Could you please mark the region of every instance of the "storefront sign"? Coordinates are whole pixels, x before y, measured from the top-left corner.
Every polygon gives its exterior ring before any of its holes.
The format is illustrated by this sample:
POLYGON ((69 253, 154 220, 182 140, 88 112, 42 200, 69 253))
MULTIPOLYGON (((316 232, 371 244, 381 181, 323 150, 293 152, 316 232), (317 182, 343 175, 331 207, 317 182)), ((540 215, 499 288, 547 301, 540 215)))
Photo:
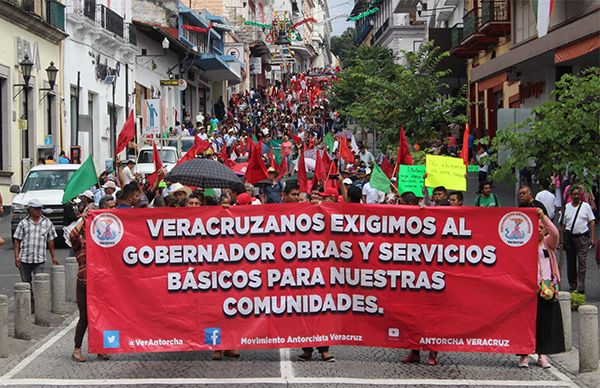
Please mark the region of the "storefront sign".
POLYGON ((425 208, 379 205, 327 204, 283 204, 279 205, 188 208, 121 209, 93 212, 87 223, 87 291, 90 353, 119 353, 221 349, 286 348, 327 345, 344 345, 525 354, 534 352, 537 296, 537 219, 534 208, 492 208, 480 209, 456 207, 425 208))
POLYGON ((522 104, 525 99, 532 97, 536 98, 536 99, 540 97, 544 92, 545 82, 540 80, 539 82, 523 84, 523 81, 519 86, 519 90, 520 100, 522 104))
POLYGON ((161 132, 163 118, 162 113, 162 99, 148 99, 143 101, 143 120, 144 124, 143 129, 143 134, 160 134, 161 132))

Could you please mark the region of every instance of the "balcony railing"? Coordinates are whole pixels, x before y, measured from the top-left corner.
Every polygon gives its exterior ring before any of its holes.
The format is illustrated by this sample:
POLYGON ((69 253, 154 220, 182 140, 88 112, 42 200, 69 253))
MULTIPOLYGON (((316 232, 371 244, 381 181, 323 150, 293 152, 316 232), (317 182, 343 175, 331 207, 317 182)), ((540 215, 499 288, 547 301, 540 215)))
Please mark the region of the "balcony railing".
POLYGON ((506 0, 483 0, 481 9, 482 11, 481 15, 482 25, 490 22, 510 22, 510 11, 509 2, 506 0))
POLYGON ((390 22, 390 18, 388 18, 380 27, 374 35, 373 40, 373 41, 377 41, 379 38, 385 31, 389 26, 390 22))
POLYGON ((463 39, 463 25, 461 24, 455 24, 451 29, 451 40, 452 48, 458 47, 462 41, 463 39))
POLYGON ((96 19, 96 11, 97 7, 96 0, 85 0, 83 6, 83 12, 84 16, 93 21, 97 20, 96 19))
POLYGON ((128 40, 130 44, 137 45, 137 30, 134 24, 130 23, 128 25, 128 40))
POLYGON ((100 8, 100 23, 102 27, 120 37, 123 38, 124 34, 124 25, 123 18, 113 11, 105 6, 101 5, 100 8))
POLYGON ((465 39, 476 32, 479 26, 479 19, 477 11, 478 11, 476 7, 464 15, 463 20, 463 35, 465 39))

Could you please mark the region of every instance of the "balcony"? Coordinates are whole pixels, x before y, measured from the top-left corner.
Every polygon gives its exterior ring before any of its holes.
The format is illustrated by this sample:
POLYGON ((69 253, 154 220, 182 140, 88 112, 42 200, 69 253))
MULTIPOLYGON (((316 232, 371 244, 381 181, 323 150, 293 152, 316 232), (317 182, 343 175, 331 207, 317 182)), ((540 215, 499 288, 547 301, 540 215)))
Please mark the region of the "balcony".
POLYGON ((510 4, 508 0, 483 0, 481 10, 481 25, 479 29, 480 32, 486 35, 493 36, 506 36, 510 34, 511 28, 510 4))
POLYGON ((498 36, 493 36, 487 35, 480 31, 482 25, 481 8, 475 8, 465 14, 463 18, 463 39, 460 44, 461 47, 468 50, 473 51, 485 50, 488 46, 497 42, 498 40, 498 36))
POLYGON ((451 55, 462 58, 471 58, 477 56, 478 50, 465 47, 461 46, 461 41, 462 43, 464 35, 463 24, 455 24, 451 29, 451 55))
POLYGON ((108 31, 122 38, 123 38, 124 34, 124 25, 123 18, 113 11, 105 6, 101 5, 100 8, 100 25, 108 31))
MULTIPOLYGON (((39 0, 8 0, 9 3, 25 12, 32 14, 38 18, 37 20, 44 22, 63 31, 65 30, 65 6, 57 0, 47 0, 43 1, 39 0)), ((15 22, 18 19, 15 14, 15 22)), ((33 23, 33 20, 29 21, 33 23)))

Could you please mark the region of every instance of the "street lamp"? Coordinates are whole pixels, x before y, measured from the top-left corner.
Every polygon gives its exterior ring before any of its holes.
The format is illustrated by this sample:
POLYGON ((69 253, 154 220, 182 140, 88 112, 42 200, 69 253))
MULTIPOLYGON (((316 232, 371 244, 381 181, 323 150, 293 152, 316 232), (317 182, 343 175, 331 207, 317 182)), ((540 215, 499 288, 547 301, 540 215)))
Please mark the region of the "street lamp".
POLYGON ((12 86, 22 87, 21 89, 13 98, 14 100, 21 91, 25 90, 25 96, 24 100, 25 104, 24 108, 24 112, 22 115, 25 125, 22 129, 22 154, 23 158, 27 158, 29 155, 28 126, 28 94, 27 89, 29 89, 29 83, 34 63, 30 60, 28 55, 25 55, 23 60, 19 63, 21 70, 24 82, 23 84, 16 84, 12 86))
POLYGON ((19 64, 21 68, 21 73, 22 71, 24 81, 24 85, 14 85, 17 86, 22 86, 26 88, 29 86, 29 82, 34 64, 31 60, 30 60, 28 55, 25 55, 24 58, 19 64))
POLYGON ((48 80, 49 86, 50 84, 50 89, 53 89, 56 81, 57 74, 59 70, 54 66, 54 62, 50 61, 50 66, 46 69, 48 80))

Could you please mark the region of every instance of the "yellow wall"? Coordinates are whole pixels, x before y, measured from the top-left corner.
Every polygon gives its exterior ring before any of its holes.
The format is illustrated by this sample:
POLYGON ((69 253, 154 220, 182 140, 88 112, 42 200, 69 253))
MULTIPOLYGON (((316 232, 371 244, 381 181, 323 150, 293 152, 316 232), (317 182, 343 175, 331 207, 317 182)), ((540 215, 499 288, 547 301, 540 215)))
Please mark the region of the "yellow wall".
MULTIPOLYGON (((11 177, 0 177, 0 189, 4 198, 5 205, 11 203, 13 195, 8 193, 8 187, 12 184, 22 184, 21 163, 22 156, 21 147, 21 132, 18 127, 18 123, 25 110, 22 104, 23 91, 15 99, 14 97, 22 88, 12 86, 16 84, 22 84, 23 80, 17 57, 17 36, 23 41, 29 42, 32 48, 34 66, 29 84, 31 88, 29 102, 30 111, 35 111, 33 117, 29 117, 29 130, 34 132, 30 137, 30 155, 33 165, 36 165, 37 146, 44 144, 44 136, 46 128, 46 99, 41 99, 45 92, 38 89, 48 87, 46 69, 52 60, 59 71, 59 76, 63 69, 60 46, 9 22, 4 19, 0 19, 0 35, 2 39, 0 46, 0 65, 9 68, 8 87, 8 100, 3 108, 10 120, 9 130, 11 136, 0 141, 10 143, 10 164, 5 170, 14 172, 11 177), (37 43, 37 50, 33 49, 37 43), (35 57, 39 51, 39 58, 35 57)), ((59 146, 59 131, 61 96, 59 78, 54 89, 56 91, 55 104, 56 110, 55 115, 56 119, 53 123, 56 135, 52 140, 55 145, 59 146)))

